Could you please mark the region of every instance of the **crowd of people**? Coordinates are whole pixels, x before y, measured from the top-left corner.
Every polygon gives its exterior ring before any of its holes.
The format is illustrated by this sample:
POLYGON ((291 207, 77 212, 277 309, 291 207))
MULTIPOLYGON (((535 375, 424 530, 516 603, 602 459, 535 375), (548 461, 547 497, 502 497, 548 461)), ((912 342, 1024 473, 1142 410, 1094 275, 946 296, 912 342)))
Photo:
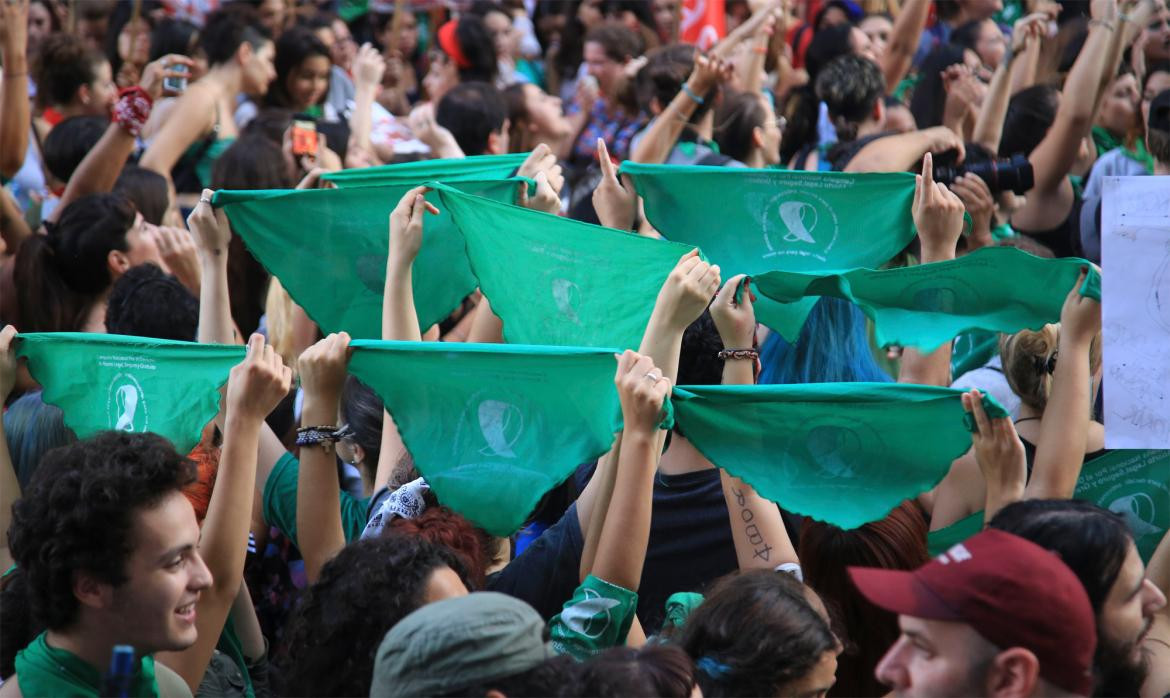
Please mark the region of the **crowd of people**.
MULTIPOLYGON (((0 395, 5 399, 0 448, 0 696, 881 696, 1164 696, 1170 694, 1170 533, 1143 556, 1126 516, 1073 496, 1084 465, 1104 455, 1100 302, 1080 290, 1101 268, 1103 178, 1170 175, 1170 8, 1159 0, 0 0, 0 395), (352 328, 324 332, 234 229, 218 191, 332 189, 331 173, 510 157, 520 184, 507 204, 651 238, 673 238, 655 225, 622 162, 832 174, 914 172, 913 241, 881 267, 942 264, 985 248, 1014 247, 1041 258, 1083 258, 1056 323, 983 337, 979 352, 877 345, 871 321, 848 299, 820 297, 794 339, 757 320, 753 279, 687 252, 658 289, 640 346, 620 347, 613 368, 621 420, 611 448, 548 492, 512 536, 494 535, 437 491, 381 395, 350 371, 352 328), (942 467, 937 483, 864 525, 849 529, 783 508, 708 459, 669 414, 675 386, 896 382, 953 388, 971 422, 970 450, 942 467), (17 353, 25 333, 86 333, 246 347, 193 451, 129 422, 80 440, 17 353), (933 537, 974 516, 978 531, 931 555, 933 537)), ((415 303, 427 237, 440 218, 425 176, 390 204, 389 226, 367 232, 388 248, 378 340, 501 345, 507 327, 479 288, 434 326, 420 325, 415 303)), ((702 205, 721 210, 738 192, 710 190, 702 205)), ((534 271, 500 258, 520 285, 534 271)), ((114 400, 98 385, 79 399, 114 400)), ((287 256, 315 256, 289 243, 287 256)))

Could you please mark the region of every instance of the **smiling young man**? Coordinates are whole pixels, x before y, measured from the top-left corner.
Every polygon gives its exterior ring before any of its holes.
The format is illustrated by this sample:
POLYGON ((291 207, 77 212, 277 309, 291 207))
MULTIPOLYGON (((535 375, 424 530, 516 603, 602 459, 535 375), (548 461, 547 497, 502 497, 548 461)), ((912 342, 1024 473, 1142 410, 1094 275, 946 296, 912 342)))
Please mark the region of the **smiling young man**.
POLYGON ((1007 696, 1090 695, 1093 687, 1092 663, 1096 641, 1093 611, 1088 596, 1075 574, 1054 554, 1023 538, 997 530, 987 530, 968 539, 915 571, 850 567, 850 574, 859 591, 875 605, 898 614, 902 634, 878 664, 875 675, 898 696, 1007 696))
POLYGON ((115 645, 131 645, 136 654, 128 695, 191 696, 188 686, 171 670, 153 661, 153 652, 184 650, 196 642, 196 601, 213 580, 198 551, 200 531, 192 508, 180 489, 196 479, 196 468, 164 439, 156 435, 108 432, 46 454, 23 498, 14 505, 9 541, 14 560, 27 578, 28 600, 33 616, 48 628, 16 656, 16 674, 0 686, 0 696, 107 696, 103 683, 115 645))

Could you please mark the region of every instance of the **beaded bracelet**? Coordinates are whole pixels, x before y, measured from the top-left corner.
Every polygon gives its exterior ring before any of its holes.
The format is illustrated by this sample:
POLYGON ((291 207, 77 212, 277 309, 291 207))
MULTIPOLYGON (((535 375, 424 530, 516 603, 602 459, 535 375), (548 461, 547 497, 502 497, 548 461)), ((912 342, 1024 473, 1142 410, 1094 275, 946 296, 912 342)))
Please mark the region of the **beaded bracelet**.
POLYGON ((751 348, 745 349, 725 349, 718 352, 717 357, 722 360, 754 360, 759 357, 759 353, 757 349, 751 348))
POLYGON ((297 429, 296 446, 310 446, 327 444, 332 444, 353 434, 353 430, 347 425, 336 427, 332 425, 322 425, 318 426, 301 427, 297 429))

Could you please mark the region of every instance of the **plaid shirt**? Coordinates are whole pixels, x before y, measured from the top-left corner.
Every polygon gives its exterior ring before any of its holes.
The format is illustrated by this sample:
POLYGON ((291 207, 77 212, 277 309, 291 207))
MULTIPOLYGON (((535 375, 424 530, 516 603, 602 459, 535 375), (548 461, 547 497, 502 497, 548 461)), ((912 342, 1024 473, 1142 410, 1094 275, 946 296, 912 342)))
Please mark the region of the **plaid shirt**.
MULTIPOLYGON (((575 143, 571 160, 576 163, 588 163, 596 158, 596 142, 598 138, 603 138, 611 156, 621 160, 627 159, 630 154, 632 138, 645 126, 645 120, 641 114, 627 115, 624 109, 618 108, 615 117, 610 117, 607 111, 607 101, 598 98, 594 103, 590 116, 575 143)), ((580 111, 580 106, 574 101, 569 107, 568 114, 572 115, 580 111)))

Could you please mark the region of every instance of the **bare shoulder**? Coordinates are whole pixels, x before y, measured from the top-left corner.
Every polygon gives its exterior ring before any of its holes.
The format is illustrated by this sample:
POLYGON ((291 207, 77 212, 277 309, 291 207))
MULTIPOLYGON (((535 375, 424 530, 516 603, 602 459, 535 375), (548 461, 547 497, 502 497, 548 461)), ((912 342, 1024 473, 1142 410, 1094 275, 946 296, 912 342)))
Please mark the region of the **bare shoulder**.
POLYGON ((16 673, 6 679, 0 686, 0 698, 19 698, 23 696, 19 686, 16 673))

